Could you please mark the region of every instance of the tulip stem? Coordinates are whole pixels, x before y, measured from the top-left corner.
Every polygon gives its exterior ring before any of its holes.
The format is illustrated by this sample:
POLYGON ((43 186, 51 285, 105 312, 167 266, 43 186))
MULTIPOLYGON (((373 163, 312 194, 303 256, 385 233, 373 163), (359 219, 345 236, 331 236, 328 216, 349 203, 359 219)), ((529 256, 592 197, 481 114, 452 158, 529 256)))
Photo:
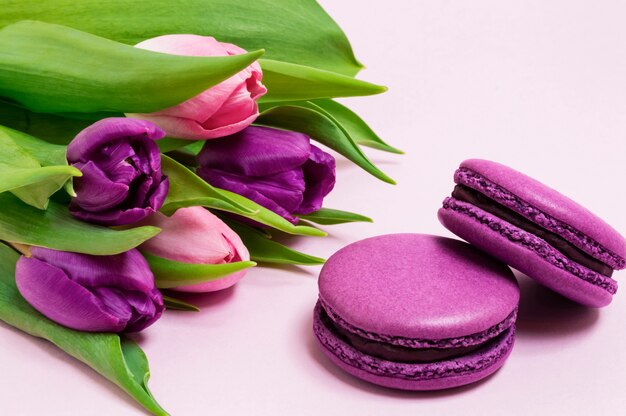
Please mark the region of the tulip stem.
POLYGON ((25 244, 10 242, 8 242, 8 244, 21 254, 27 257, 31 257, 32 255, 30 251, 30 246, 25 244))

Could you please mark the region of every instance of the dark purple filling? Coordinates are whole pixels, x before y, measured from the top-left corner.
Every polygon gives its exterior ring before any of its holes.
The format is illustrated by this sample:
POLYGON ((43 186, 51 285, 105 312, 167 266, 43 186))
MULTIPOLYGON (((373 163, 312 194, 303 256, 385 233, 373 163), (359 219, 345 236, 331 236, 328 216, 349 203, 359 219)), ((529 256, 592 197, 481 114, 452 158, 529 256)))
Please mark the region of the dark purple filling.
POLYGON ((321 307, 320 318, 321 322, 336 336, 362 353, 389 361, 395 362, 414 363, 429 363, 451 359, 457 357, 466 355, 495 341, 501 338, 502 334, 495 337, 482 344, 470 346, 463 346, 447 348, 410 348, 367 339, 353 333, 335 324, 329 316, 323 307, 321 307))
POLYGON ((478 191, 462 185, 456 185, 452 193, 452 197, 458 200, 469 203, 519 228, 544 240, 554 248, 571 260, 596 272, 608 277, 612 276, 613 270, 611 267, 592 257, 558 235, 545 229, 512 210, 491 199, 478 191))

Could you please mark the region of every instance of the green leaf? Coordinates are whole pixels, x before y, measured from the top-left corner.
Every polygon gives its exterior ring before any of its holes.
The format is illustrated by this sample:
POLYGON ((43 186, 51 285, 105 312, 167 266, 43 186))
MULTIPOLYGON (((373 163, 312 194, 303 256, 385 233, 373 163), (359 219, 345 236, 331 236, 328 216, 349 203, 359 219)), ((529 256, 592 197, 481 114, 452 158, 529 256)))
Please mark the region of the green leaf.
POLYGON ((145 113, 155 111, 178 104, 239 72, 262 55, 262 51, 224 57, 196 57, 165 54, 139 49, 67 27, 35 21, 22 21, 0 29, 0 95, 7 97, 36 112, 63 113, 89 113, 106 112, 145 113))
POLYGON ((297 103, 291 103, 265 109, 256 120, 255 124, 301 132, 306 134, 317 141, 336 151, 355 163, 366 171, 384 182, 395 184, 395 181, 380 170, 370 161, 343 128, 333 119, 325 114, 313 104, 308 102, 297 103))
POLYGON ((296 226, 273 212, 238 194, 211 186, 186 167, 163 154, 162 161, 163 172, 168 176, 170 184, 169 192, 161 211, 168 215, 183 207, 196 206, 202 206, 243 216, 290 234, 317 236, 326 236, 324 232, 311 227, 301 226, 296 226))
POLYGON ((337 102, 329 99, 322 99, 313 101, 318 107, 326 111, 327 115, 332 116, 348 133, 357 144, 397 154, 404 154, 403 151, 391 146, 386 143, 355 113, 348 108, 337 102))
MULTIPOLYGON (((19 255, 4 244, 0 244, 0 319, 8 324, 29 334, 49 341, 65 352, 89 366, 122 389, 154 415, 167 415, 166 411, 161 408, 148 389, 149 369, 147 360, 142 350, 132 341, 113 334, 80 332, 63 327, 49 320, 34 309, 23 299, 15 284, 15 265, 19 255)), ((67 391, 68 397, 76 392, 67 391)))
POLYGON ((161 35, 187 33, 216 37, 220 41, 233 43, 249 50, 265 48, 268 58, 321 68, 351 76, 356 74, 362 66, 355 58, 347 38, 340 28, 314 0, 186 0, 180 3, 167 0, 137 1, 119 0, 82 0, 78 3, 74 0, 4 0, 0 17, 0 27, 22 20, 29 19, 61 24, 121 42, 133 45, 143 40, 161 35))
POLYGON ((179 299, 170 296, 162 295, 166 309, 186 311, 198 312, 201 310, 197 306, 179 299))
POLYGON ((306 254, 289 248, 268 238, 267 235, 251 227, 229 219, 221 217, 227 224, 232 229, 238 234, 249 251, 252 260, 264 263, 307 265, 316 265, 323 264, 325 259, 306 254))
POLYGON ((183 148, 193 143, 192 141, 188 140, 166 137, 162 139, 157 141, 159 148, 162 153, 165 153, 183 148))
POLYGON ((82 130, 91 124, 92 120, 82 120, 43 113, 36 113, 24 108, 4 102, 0 99, 0 124, 36 137, 51 143, 66 145, 82 130))
POLYGON ((0 193, 10 191, 24 202, 37 208, 43 209, 47 207, 50 196, 62 187, 72 177, 83 175, 78 169, 68 166, 65 157, 65 147, 53 145, 36 138, 0 125, 0 193))
POLYGON ((69 213, 67 208, 51 200, 46 211, 39 210, 23 203, 10 193, 2 193, 0 197, 0 240, 61 250, 96 255, 108 255, 117 254, 130 250, 157 234, 161 229, 148 226, 122 230, 116 230, 90 224, 74 219, 69 213))
POLYGON ((327 208, 322 208, 319 210, 307 215, 299 215, 299 218, 319 224, 326 225, 330 225, 354 222, 373 222, 371 218, 358 214, 350 212, 327 208))
POLYGON ((193 264, 174 261, 152 255, 148 253, 142 252, 148 262, 155 277, 155 281, 158 288, 167 289, 197 284, 215 280, 239 271, 256 266, 256 263, 251 261, 244 261, 222 264, 193 264))
POLYGON ((237 213, 242 215, 253 214, 257 212, 253 207, 243 205, 236 201, 230 198, 219 189, 212 186, 196 175, 188 168, 166 155, 162 155, 162 170, 168 177, 170 185, 167 197, 161 209, 166 215, 170 215, 180 208, 189 206, 200 205, 237 213))
POLYGON ((301 65, 265 59, 259 60, 263 70, 263 83, 268 87, 268 93, 260 99, 264 102, 302 100, 306 100, 319 98, 364 96, 382 93, 386 91, 386 87, 355 79, 349 76, 301 65))

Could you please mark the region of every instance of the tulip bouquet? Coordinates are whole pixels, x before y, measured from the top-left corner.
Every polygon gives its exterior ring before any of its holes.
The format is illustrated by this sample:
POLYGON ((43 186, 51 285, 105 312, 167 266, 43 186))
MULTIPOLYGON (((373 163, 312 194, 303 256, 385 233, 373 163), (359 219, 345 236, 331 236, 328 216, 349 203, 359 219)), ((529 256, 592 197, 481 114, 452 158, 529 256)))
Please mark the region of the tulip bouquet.
POLYGON ((326 235, 314 223, 325 225, 370 220, 362 215, 323 207, 323 201, 335 185, 335 159, 329 148, 385 182, 394 182, 366 158, 360 146, 401 153, 381 140, 356 114, 332 98, 381 93, 385 88, 353 78, 360 68, 342 31, 313 0, 273 0, 268 2, 188 0, 182 8, 168 1, 132 2, 123 1, 5 0, 0 15, 0 319, 34 336, 46 339, 117 384, 153 414, 166 414, 147 389, 148 363, 139 346, 125 334, 141 331, 156 322, 166 309, 196 310, 176 293, 217 291, 233 285, 256 263, 321 264, 323 259, 293 250, 271 239, 276 232, 313 237, 326 235))

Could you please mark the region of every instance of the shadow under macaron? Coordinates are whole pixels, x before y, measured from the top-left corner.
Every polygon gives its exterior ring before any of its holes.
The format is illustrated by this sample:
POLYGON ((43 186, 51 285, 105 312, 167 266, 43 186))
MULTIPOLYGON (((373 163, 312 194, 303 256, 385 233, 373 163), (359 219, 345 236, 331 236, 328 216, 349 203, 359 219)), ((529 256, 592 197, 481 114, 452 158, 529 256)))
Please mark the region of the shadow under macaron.
POLYGON ((520 302, 517 321, 517 338, 521 340, 528 338, 552 340, 558 337, 563 338, 577 336, 591 330, 597 322, 600 316, 599 309, 587 307, 570 300, 545 287, 518 271, 513 270, 520 287, 520 302))

